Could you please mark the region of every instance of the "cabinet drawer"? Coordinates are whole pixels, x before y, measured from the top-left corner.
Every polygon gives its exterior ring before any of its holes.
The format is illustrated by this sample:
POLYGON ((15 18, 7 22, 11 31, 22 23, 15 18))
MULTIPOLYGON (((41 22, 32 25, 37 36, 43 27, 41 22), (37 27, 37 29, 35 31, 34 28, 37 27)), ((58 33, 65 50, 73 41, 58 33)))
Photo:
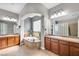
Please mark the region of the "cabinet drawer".
POLYGON ((8 46, 13 46, 14 44, 14 37, 8 37, 8 46))
POLYGON ((79 48, 71 46, 70 47, 70 56, 79 56, 79 48))
POLYGON ((57 54, 58 54, 58 43, 52 42, 51 49, 51 51, 57 54))
POLYGON ((2 48, 2 43, 0 39, 0 48, 2 48))
POLYGON ((59 42, 58 41, 57 39, 51 39, 51 41, 55 42, 59 42))
POLYGON ((47 39, 46 42, 50 42, 51 41, 47 39))
POLYGON ((0 45, 2 41, 3 40, 0 40, 0 45))
POLYGON ((69 45, 59 44, 60 49, 59 50, 59 54, 62 56, 68 56, 69 54, 69 45))
POLYGON ((47 43, 45 44, 50 46, 50 42, 45 42, 47 43))
POLYGON ((48 50, 50 50, 50 41, 46 41, 48 42, 45 42, 45 48, 48 50))
POLYGON ((15 45, 20 43, 19 36, 15 36, 15 41, 14 39, 15 45))
POLYGON ((48 50, 50 50, 50 44, 46 44, 46 47, 44 47, 48 50))
POLYGON ((58 43, 54 43, 53 41, 53 48, 56 50, 58 50, 58 43))
POLYGON ((2 42, 2 48, 6 48, 7 46, 7 39, 3 39, 2 42))
POLYGON ((70 46, 78 47, 79 49, 79 43, 70 42, 70 46))
POLYGON ((46 40, 50 41, 50 38, 46 38, 46 40))
POLYGON ((0 50, 2 47, 2 45, 0 45, 0 50))
POLYGON ((59 43, 62 44, 68 45, 69 43, 70 42, 60 40, 59 43))

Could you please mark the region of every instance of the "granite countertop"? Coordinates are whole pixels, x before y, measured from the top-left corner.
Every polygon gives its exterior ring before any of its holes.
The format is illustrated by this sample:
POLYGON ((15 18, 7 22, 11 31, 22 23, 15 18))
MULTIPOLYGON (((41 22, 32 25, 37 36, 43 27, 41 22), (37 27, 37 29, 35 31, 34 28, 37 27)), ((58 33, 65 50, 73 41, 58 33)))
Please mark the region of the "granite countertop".
POLYGON ((19 34, 12 34, 14 35, 10 34, 12 35, 1 35, 0 37, 8 37, 17 36, 19 34))
POLYGON ((48 35, 44 37, 47 37, 54 38, 59 40, 63 40, 71 42, 79 43, 79 38, 74 38, 68 37, 56 36, 55 36, 48 35))

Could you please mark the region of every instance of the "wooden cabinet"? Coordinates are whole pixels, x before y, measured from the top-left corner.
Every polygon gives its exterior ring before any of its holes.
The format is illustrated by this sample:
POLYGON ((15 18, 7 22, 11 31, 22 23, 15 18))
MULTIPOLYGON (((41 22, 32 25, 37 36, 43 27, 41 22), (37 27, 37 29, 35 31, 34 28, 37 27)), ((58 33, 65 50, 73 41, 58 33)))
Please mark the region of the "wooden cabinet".
POLYGON ((15 37, 15 45, 19 44, 20 43, 20 39, 18 35, 16 36, 15 37))
POLYGON ((50 38, 45 37, 45 48, 48 50, 50 50, 50 38))
POLYGON ((69 42, 65 41, 61 41, 60 39, 59 44, 59 55, 64 56, 68 56, 69 54, 69 42))
POLYGON ((74 43, 70 42, 70 56, 79 56, 79 43, 74 43))
POLYGON ((59 48, 58 44, 58 40, 51 39, 51 51, 57 54, 59 53, 58 49, 59 51, 58 46, 59 48))
POLYGON ((1 37, 0 40, 0 48, 6 48, 7 46, 7 37, 1 37))
POLYGON ((0 49, 5 48, 7 47, 16 45, 20 43, 20 40, 19 35, 11 35, 13 36, 9 35, 11 36, 7 35, 9 36, 0 36, 0 49))
POLYGON ((2 47, 2 41, 0 37, 0 50, 2 47))
POLYGON ((79 48, 71 46, 70 47, 70 56, 79 56, 79 48))
POLYGON ((45 37, 45 48, 48 50, 52 51, 52 52, 62 56, 79 56, 79 43, 76 43, 68 41, 63 40, 62 38, 60 39, 55 38, 51 37, 45 37))
POLYGON ((6 36, 3 40, 2 38, 2 48, 6 48, 7 46, 7 38, 6 36))
POLYGON ((8 37, 8 46, 13 46, 14 44, 14 36, 12 37, 8 37))

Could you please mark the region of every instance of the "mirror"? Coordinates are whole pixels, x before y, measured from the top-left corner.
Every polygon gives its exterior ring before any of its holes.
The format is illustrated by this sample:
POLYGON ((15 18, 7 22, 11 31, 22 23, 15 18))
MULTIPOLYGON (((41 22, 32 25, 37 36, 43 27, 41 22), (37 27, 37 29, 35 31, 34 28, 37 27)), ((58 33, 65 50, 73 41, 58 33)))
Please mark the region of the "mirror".
POLYGON ((14 22, 4 21, 0 20, 0 35, 5 35, 14 34, 18 34, 18 29, 16 28, 17 24, 14 22))
POLYGON ((76 37, 78 36, 78 21, 79 20, 75 19, 68 20, 70 19, 66 20, 62 20, 58 21, 56 20, 52 20, 52 21, 51 25, 52 23, 51 28, 52 35, 63 36, 76 37))

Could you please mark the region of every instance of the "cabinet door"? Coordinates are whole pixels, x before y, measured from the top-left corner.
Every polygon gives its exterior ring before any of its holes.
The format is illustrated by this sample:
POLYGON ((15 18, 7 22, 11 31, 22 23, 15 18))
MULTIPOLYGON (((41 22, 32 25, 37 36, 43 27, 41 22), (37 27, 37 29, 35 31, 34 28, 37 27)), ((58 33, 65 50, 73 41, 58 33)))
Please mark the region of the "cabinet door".
POLYGON ((14 42, 14 37, 8 37, 8 46, 12 46, 15 45, 14 42))
POLYGON ((69 42, 60 40, 59 43, 59 54, 63 56, 68 56, 69 54, 69 42))
POLYGON ((19 36, 15 36, 15 45, 19 44, 20 42, 19 36))
POLYGON ((59 51, 57 50, 59 50, 58 45, 58 43, 56 42, 52 42, 51 47, 51 51, 57 54, 58 54, 59 51))
POLYGON ((68 56, 69 54, 69 46, 67 45, 61 44, 60 42, 59 47, 60 47, 59 51, 60 55, 64 56, 68 56))
POLYGON ((70 46, 70 56, 79 56, 79 48, 78 47, 70 46))
POLYGON ((6 48, 7 46, 7 37, 6 37, 2 39, 2 48, 6 48))
POLYGON ((2 40, 0 38, 0 50, 2 47, 2 40))
POLYGON ((45 38, 45 48, 48 50, 50 50, 50 38, 45 38))

